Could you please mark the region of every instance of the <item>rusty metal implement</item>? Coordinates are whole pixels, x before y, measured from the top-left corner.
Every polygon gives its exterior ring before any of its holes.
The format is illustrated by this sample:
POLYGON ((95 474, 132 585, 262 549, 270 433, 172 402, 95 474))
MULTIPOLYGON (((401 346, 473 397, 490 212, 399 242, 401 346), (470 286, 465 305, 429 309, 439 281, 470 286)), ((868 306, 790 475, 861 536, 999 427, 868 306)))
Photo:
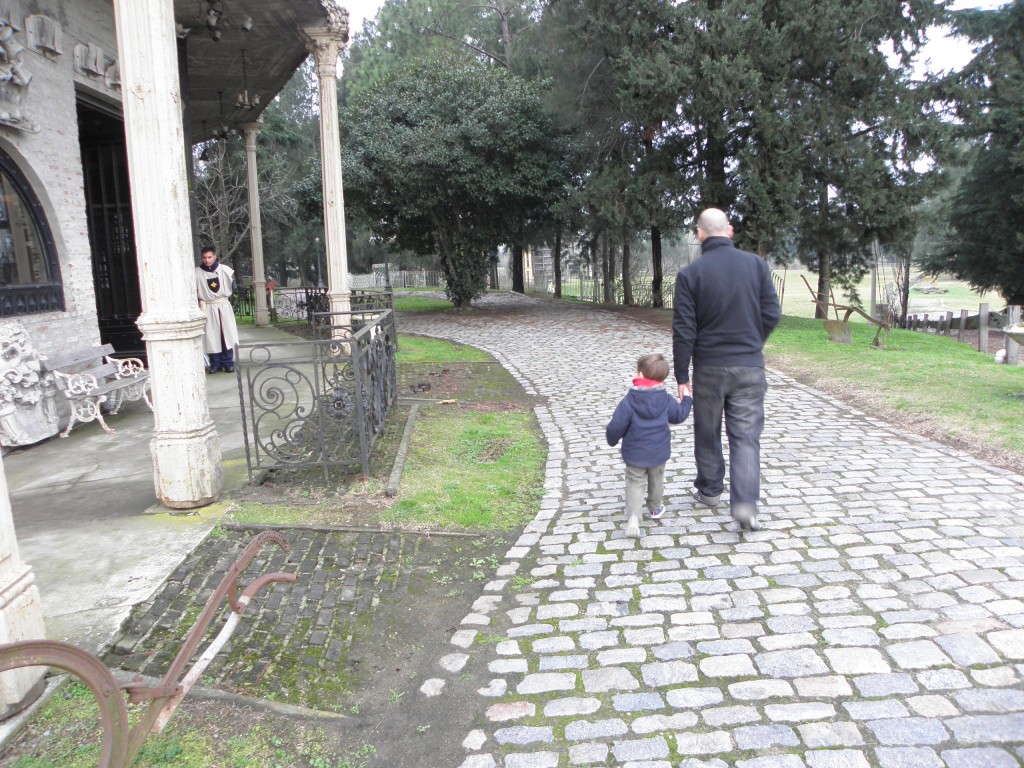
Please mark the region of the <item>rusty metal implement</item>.
POLYGON ((110 671, 96 656, 71 644, 56 641, 36 640, 0 645, 0 671, 33 666, 48 666, 63 670, 75 676, 93 693, 100 710, 103 738, 99 768, 126 768, 133 763, 149 733, 162 731, 184 697, 201 676, 212 659, 223 647, 238 626, 242 614, 256 593, 273 582, 296 583, 296 574, 272 573, 255 578, 238 596, 238 579, 264 545, 272 542, 286 552, 290 549, 284 538, 276 532, 264 531, 255 537, 232 565, 210 598, 161 682, 151 686, 135 682, 119 685, 110 671), (231 611, 224 626, 186 675, 182 674, 226 599, 231 611), (124 692, 131 703, 150 702, 136 725, 130 728, 124 692))

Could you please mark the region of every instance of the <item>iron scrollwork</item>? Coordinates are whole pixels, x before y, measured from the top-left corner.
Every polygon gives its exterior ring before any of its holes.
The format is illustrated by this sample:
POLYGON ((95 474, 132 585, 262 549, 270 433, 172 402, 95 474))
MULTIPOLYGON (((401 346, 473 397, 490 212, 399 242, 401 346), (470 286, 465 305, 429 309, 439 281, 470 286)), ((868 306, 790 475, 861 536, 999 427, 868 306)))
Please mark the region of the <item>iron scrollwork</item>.
POLYGON ((260 468, 361 468, 364 477, 368 474, 370 453, 378 435, 383 430, 389 408, 395 401, 397 386, 395 328, 391 309, 372 311, 363 309, 345 313, 319 313, 312 319, 320 339, 257 345, 240 345, 237 366, 250 477, 260 468))

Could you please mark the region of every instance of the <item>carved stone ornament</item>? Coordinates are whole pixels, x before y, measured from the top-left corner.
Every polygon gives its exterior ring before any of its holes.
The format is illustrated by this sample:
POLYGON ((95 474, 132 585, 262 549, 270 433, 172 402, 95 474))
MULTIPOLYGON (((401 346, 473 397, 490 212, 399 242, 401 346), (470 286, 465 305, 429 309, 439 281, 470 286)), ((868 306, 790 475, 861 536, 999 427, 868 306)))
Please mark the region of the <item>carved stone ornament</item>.
POLYGON ((23 67, 22 59, 25 48, 15 37, 16 28, 6 21, 0 20, 0 125, 6 126, 33 133, 38 133, 40 128, 20 111, 20 106, 32 78, 31 73, 23 67))
POLYGON ((25 23, 28 47, 32 50, 42 54, 51 59, 55 59, 63 53, 62 42, 62 28, 57 20, 43 15, 33 15, 26 17, 25 23))
POLYGON ((107 59, 102 48, 93 44, 77 44, 74 49, 74 67, 76 72, 92 77, 103 77, 107 66, 107 59))
POLYGON ((24 328, 19 322, 9 322, 0 327, 0 444, 7 447, 29 445, 56 434, 59 419, 55 402, 55 389, 50 375, 41 373, 40 358, 30 341, 24 328))
POLYGON ((116 90, 121 90, 121 79, 119 61, 115 60, 106 68, 104 78, 105 85, 109 88, 116 90))
POLYGON ((23 27, 24 16, 20 1, 18 0, 0 0, 0 22, 12 27, 17 31, 21 31, 23 27))
POLYGON ((313 54, 315 67, 320 78, 333 80, 337 75, 337 61, 344 46, 344 39, 325 30, 311 32, 307 30, 310 39, 307 43, 307 49, 313 54))

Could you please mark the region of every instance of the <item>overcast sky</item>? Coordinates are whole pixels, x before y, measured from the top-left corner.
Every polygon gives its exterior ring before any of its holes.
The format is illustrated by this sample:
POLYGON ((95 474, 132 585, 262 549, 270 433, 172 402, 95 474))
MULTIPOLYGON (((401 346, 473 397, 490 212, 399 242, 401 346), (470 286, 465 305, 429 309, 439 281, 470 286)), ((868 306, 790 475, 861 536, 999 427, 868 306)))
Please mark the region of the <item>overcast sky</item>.
MULTIPOLYGON (((943 30, 936 29, 931 36, 931 40, 922 52, 921 65, 929 68, 934 71, 939 70, 947 71, 963 66, 971 57, 972 53, 969 46, 963 42, 954 40, 946 36, 943 30)), ((364 18, 374 18, 384 0, 341 0, 343 6, 350 11, 350 31, 352 35, 361 30, 364 18)), ((1004 4, 1008 0, 956 0, 952 5, 952 9, 973 8, 994 9, 1004 4)))

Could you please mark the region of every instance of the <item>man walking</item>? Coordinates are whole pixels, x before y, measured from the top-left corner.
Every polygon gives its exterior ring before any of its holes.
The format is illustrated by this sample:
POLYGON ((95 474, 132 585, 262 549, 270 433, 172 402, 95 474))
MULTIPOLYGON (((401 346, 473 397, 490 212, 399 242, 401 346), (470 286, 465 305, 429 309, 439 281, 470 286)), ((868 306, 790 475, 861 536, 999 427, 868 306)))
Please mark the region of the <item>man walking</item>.
POLYGON ((760 530, 757 511, 760 486, 760 438, 764 424, 764 396, 766 389, 762 346, 780 320, 781 310, 767 263, 756 255, 736 249, 732 242, 733 229, 722 210, 706 209, 697 220, 697 233, 703 255, 678 273, 674 296, 673 327, 673 362, 680 398, 692 391, 696 469, 694 499, 704 506, 716 508, 724 488, 725 467, 721 435, 723 413, 729 445, 731 514, 743 530, 760 530), (694 370, 692 385, 688 373, 692 358, 694 370))

